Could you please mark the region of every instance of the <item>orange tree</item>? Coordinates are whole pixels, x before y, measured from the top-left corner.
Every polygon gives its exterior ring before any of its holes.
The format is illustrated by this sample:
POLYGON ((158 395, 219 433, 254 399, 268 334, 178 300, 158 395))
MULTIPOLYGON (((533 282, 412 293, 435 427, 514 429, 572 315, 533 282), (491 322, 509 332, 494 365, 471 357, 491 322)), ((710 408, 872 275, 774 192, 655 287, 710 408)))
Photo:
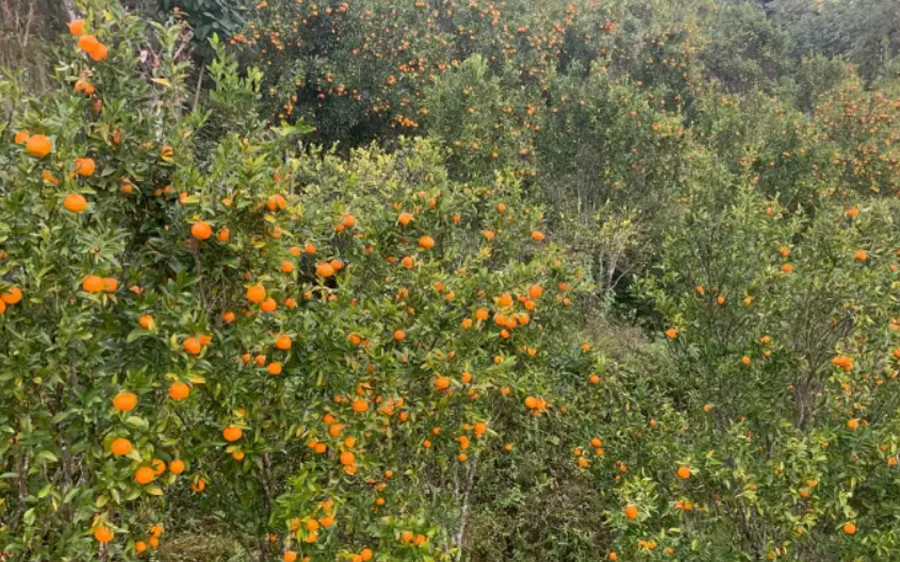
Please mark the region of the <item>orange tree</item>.
POLYGON ((449 180, 438 151, 426 141, 402 141, 394 154, 366 148, 346 160, 316 151, 296 152, 297 127, 268 127, 254 115, 262 74, 251 68, 242 76, 218 43, 209 69, 215 83, 207 101, 194 108, 185 84, 184 35, 179 27, 149 25, 109 2, 85 2, 86 18, 71 23, 53 89, 39 99, 20 91, 14 75, 1 83, 6 97, 15 101, 0 150, 0 308, 3 457, 0 541, 9 560, 131 559, 166 542, 166 533, 198 521, 222 528, 255 557, 444 560, 464 545, 472 492, 485 471, 504 469, 496 459, 516 455, 516 446, 556 410, 557 371, 583 380, 596 360, 572 338, 569 315, 581 281, 563 253, 542 232, 542 212, 525 200, 513 175, 500 173, 488 183, 465 187, 449 180))
POLYGON ((769 559, 820 560, 836 555, 855 560, 884 558, 896 549, 896 506, 886 500, 897 485, 897 428, 894 413, 900 394, 897 387, 897 249, 900 245, 893 223, 898 208, 893 201, 845 199, 826 186, 814 216, 786 208, 749 186, 731 186, 715 172, 704 175, 704 185, 686 192, 681 226, 664 247, 658 280, 647 285, 666 321, 664 337, 674 368, 662 371, 668 402, 680 412, 681 434, 668 437, 679 454, 668 464, 647 458, 641 464, 659 470, 640 489, 665 482, 665 469, 671 486, 664 495, 638 508, 654 514, 641 524, 641 532, 657 531, 660 544, 675 531, 678 551, 705 559, 769 559), (685 475, 673 473, 672 465, 688 467, 685 475))

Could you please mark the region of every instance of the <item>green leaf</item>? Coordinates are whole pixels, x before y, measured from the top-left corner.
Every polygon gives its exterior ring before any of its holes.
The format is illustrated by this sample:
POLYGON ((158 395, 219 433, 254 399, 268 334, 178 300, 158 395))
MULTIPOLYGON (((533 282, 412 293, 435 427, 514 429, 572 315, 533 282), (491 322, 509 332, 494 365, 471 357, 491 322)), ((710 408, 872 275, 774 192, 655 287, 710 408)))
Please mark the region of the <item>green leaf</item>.
POLYGON ((137 416, 130 416, 125 420, 127 424, 147 430, 149 428, 149 424, 147 420, 141 417, 137 416))
POLYGON ((55 454, 51 452, 46 450, 41 450, 36 456, 37 459, 45 460, 51 463, 55 463, 58 462, 58 458, 55 454))

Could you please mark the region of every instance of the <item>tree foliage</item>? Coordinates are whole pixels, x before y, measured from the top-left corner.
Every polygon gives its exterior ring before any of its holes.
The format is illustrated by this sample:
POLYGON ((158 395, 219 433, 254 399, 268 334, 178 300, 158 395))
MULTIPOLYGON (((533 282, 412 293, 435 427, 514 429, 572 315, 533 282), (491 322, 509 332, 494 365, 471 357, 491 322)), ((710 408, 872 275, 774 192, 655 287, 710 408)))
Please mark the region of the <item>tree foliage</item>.
POLYGON ((900 77, 896 55, 897 22, 887 2, 736 1, 409 2, 161 1, 157 20, 115 0, 85 0, 70 7, 80 16, 40 55, 57 62, 40 92, 16 67, 3 74, 4 119, 0 123, 0 489, 0 560, 670 560, 891 560, 898 551, 898 334, 900 77))

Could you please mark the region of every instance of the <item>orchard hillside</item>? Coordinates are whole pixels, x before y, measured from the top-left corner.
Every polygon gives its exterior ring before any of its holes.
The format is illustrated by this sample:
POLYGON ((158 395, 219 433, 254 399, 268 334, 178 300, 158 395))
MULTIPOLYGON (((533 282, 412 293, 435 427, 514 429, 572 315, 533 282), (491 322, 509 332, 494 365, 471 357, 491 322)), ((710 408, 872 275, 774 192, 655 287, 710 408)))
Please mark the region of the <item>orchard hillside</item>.
POLYGON ((367 0, 317 3, 310 0, 9 0, 0 11, 0 562, 52 561, 419 562, 598 561, 900 561, 900 13, 894 0, 544 0, 367 0))

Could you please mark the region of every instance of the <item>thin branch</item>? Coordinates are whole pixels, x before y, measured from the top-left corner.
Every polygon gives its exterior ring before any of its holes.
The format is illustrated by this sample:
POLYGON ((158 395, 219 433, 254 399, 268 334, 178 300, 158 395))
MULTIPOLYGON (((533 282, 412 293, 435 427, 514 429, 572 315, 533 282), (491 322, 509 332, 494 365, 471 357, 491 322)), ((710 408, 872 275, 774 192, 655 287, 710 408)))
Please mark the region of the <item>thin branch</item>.
POLYGON ((477 468, 477 457, 474 457, 470 466, 465 487, 460 519, 460 526, 456 537, 457 549, 457 562, 461 561, 463 556, 463 549, 462 547, 465 535, 465 531, 467 524, 469 512, 469 498, 473 485, 474 478, 477 468))
POLYGON ((196 111, 199 103, 200 95, 202 87, 203 79, 205 72, 205 64, 201 63, 199 70, 199 75, 194 97, 192 107, 192 111, 196 111))

